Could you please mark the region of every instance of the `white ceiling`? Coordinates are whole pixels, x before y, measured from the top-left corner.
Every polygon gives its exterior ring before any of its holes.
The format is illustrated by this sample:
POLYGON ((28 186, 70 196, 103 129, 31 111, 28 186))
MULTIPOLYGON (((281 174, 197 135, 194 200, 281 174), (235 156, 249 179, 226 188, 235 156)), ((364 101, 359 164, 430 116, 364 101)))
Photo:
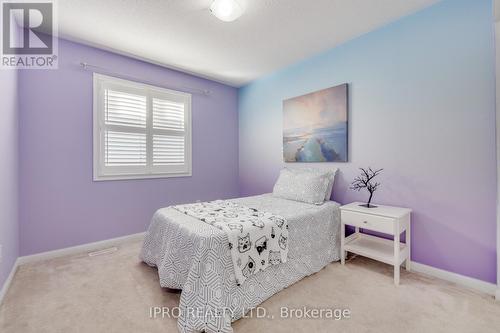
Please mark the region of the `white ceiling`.
POLYGON ((259 77, 304 59, 439 1, 437 0, 239 0, 246 8, 246 12, 237 20, 229 23, 220 21, 209 12, 210 0, 62 0, 58 2, 59 18, 59 35, 64 38, 138 58, 170 68, 174 68, 235 86, 241 86, 259 77))

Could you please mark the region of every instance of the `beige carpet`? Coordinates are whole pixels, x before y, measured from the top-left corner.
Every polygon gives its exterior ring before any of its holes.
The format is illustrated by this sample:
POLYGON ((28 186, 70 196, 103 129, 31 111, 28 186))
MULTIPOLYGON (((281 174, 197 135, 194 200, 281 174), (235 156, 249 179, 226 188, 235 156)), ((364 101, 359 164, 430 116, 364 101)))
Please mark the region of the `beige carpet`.
MULTIPOLYGON (((440 280, 402 271, 401 286, 395 287, 392 282, 392 271, 390 267, 361 257, 355 257, 344 266, 337 263, 331 264, 318 273, 304 279, 267 300, 262 305, 274 319, 247 318, 239 320, 233 324, 235 332, 420 332, 500 332, 500 305, 489 296, 470 291, 440 280), (350 309, 352 318, 337 321, 330 319, 280 319, 280 306, 294 308, 308 307, 350 309)), ((141 243, 136 242, 122 245, 116 253, 94 257, 83 255, 65 257, 20 267, 0 309, 0 332, 6 333, 53 332, 177 332, 175 319, 151 319, 149 313, 151 306, 174 307, 178 305, 180 295, 171 293, 159 287, 157 271, 139 262, 137 256, 141 243)))

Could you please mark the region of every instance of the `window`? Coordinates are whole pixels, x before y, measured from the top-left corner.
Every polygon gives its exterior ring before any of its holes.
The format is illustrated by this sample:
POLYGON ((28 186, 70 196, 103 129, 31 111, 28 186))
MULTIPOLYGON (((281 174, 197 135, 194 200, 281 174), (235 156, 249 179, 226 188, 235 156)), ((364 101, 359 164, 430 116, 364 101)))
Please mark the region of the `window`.
POLYGON ((99 74, 94 74, 94 180, 105 180, 151 178, 191 176, 191 94, 184 93, 106 76, 99 74))

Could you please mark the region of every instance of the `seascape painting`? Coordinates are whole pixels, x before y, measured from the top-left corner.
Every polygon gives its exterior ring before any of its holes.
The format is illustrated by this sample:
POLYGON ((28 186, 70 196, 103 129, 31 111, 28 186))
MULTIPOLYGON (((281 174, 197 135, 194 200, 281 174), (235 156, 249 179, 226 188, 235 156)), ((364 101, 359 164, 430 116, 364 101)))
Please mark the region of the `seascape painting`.
POLYGON ((347 115, 347 83, 283 101, 283 153, 285 162, 347 162, 347 140, 348 136, 347 115))

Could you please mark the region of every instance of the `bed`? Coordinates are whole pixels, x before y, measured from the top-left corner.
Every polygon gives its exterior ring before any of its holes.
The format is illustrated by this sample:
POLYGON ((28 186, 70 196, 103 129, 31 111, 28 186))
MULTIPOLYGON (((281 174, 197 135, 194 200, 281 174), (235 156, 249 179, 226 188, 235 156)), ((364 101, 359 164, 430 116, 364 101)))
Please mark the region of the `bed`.
POLYGON ((206 223, 170 207, 160 209, 154 215, 146 235, 140 259, 151 266, 157 267, 161 286, 173 289, 182 289, 180 301, 180 315, 178 319, 179 332, 232 332, 231 323, 240 318, 247 312, 278 292, 307 276, 317 272, 331 262, 340 260, 340 219, 339 204, 329 200, 320 205, 312 204, 279 198, 268 194, 229 200, 238 204, 281 215, 287 219, 289 235, 288 256, 287 262, 271 266, 247 278, 240 286, 236 284, 232 259, 228 247, 228 239, 226 233, 206 223))

